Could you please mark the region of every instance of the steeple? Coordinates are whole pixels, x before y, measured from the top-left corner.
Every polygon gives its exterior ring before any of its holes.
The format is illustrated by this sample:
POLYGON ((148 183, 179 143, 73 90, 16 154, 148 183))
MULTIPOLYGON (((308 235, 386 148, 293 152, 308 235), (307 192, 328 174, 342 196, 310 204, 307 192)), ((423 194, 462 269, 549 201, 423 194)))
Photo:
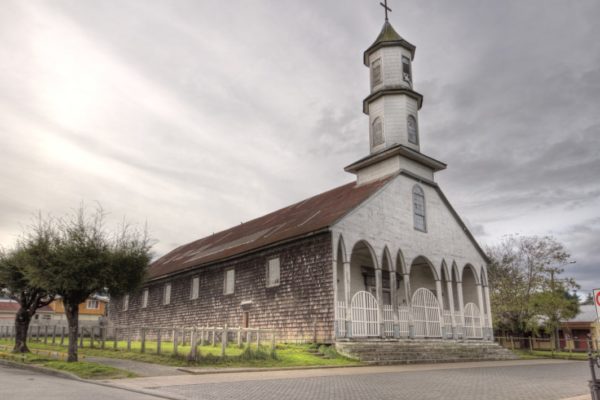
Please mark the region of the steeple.
POLYGON ((386 10, 386 19, 380 32, 373 44, 364 52, 363 61, 370 71, 370 94, 363 100, 363 112, 369 116, 369 141, 370 155, 346 167, 346 171, 357 174, 359 184, 404 170, 432 181, 434 172, 445 168, 445 164, 426 156, 420 152, 418 113, 423 103, 423 96, 414 90, 412 64, 415 54, 416 47, 400 36, 388 20, 387 11, 391 11, 387 6, 387 2, 381 4, 386 10))

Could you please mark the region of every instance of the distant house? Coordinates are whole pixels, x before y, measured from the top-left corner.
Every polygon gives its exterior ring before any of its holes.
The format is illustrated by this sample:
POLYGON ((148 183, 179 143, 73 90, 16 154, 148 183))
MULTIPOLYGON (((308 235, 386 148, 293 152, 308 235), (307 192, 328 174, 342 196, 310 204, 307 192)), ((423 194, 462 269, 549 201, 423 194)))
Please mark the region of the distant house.
MULTIPOLYGON (((20 307, 20 306, 16 301, 8 299, 0 299, 0 321, 14 321, 16 314, 20 307)), ((54 313, 53 309, 48 306, 38 309, 33 319, 36 320, 51 320, 54 313)))
POLYGON ((579 314, 575 317, 569 320, 562 322, 560 327, 561 347, 569 347, 575 350, 587 350, 587 341, 588 335, 591 335, 593 343, 597 346, 600 341, 600 326, 594 305, 581 305, 579 314))
MULTIPOLYGON (((109 300, 107 297, 94 295, 89 297, 87 300, 79 305, 79 321, 98 321, 98 319, 106 315, 106 311, 109 300)), ((49 306, 54 312, 52 319, 55 320, 66 320, 66 316, 62 299, 59 298, 52 302, 49 306)))

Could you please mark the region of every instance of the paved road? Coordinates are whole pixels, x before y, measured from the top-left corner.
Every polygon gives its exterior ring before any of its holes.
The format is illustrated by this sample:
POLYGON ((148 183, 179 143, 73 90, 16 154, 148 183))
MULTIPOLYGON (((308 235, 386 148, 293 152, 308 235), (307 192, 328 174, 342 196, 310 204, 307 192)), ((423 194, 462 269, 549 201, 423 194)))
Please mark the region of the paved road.
MULTIPOLYGON (((342 399, 346 400, 359 399, 428 399, 493 400, 500 399, 523 400, 558 400, 582 395, 589 393, 587 388, 588 368, 585 362, 556 362, 535 365, 519 363, 482 367, 472 366, 450 365, 437 369, 416 368, 412 370, 406 367, 380 367, 363 374, 360 368, 347 369, 343 374, 328 373, 323 376, 308 376, 302 372, 277 376, 273 373, 256 379, 237 377, 227 382, 207 382, 200 384, 191 384, 160 387, 160 391, 195 400, 232 399, 259 400, 280 399, 290 400, 301 399, 342 399)), ((223 374, 222 379, 228 378, 223 374)))
POLYGON ((144 395, 118 389, 41 374, 34 372, 2 366, 0 366, 0 399, 5 400, 84 400, 156 400, 156 397, 144 395))
MULTIPOLYGON (((522 400, 559 400, 587 394, 588 368, 586 362, 545 361, 519 361, 432 365, 344 368, 313 370, 210 374, 206 375, 183 375, 114 380, 111 384, 187 400, 240 399, 249 400, 341 399, 345 400, 360 399, 406 399, 415 400, 426 399, 494 400, 499 399, 522 400)), ((78 381, 63 379, 27 371, 0 366, 0 399, 37 400, 70 400, 74 399, 97 400, 151 400, 155 397, 78 381)))

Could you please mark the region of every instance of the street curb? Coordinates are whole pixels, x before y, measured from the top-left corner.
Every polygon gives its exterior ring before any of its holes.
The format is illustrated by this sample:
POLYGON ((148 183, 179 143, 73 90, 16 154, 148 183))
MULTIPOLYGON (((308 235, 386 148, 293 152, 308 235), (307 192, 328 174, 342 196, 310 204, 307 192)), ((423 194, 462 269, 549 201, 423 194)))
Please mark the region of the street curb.
POLYGON ((370 365, 360 363, 362 364, 350 365, 333 365, 311 366, 283 367, 279 367, 271 368, 267 367, 257 368, 233 368, 211 369, 200 369, 196 371, 192 368, 185 367, 177 368, 177 370, 193 375, 225 374, 230 373, 264 372, 273 371, 287 371, 302 370, 323 369, 364 367, 370 365))
POLYGON ((18 362, 0 359, 0 365, 19 369, 28 370, 51 376, 78 381, 80 382, 93 384, 127 391, 135 393, 142 394, 169 400, 187 400, 182 397, 175 396, 171 396, 160 393, 138 389, 134 389, 113 384, 103 381, 99 381, 84 379, 68 372, 51 369, 34 365, 26 364, 18 362))

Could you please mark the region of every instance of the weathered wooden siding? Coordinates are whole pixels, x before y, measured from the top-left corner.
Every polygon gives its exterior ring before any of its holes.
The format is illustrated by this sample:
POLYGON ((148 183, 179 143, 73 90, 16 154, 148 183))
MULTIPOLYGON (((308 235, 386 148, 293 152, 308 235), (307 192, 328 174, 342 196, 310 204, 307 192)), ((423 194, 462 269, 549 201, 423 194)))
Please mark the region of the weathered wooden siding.
POLYGON ((226 323, 230 326, 242 326, 243 312, 249 311, 249 326, 277 330, 280 340, 313 340, 315 334, 318 341, 328 341, 332 340, 334 319, 332 278, 331 233, 325 232, 228 261, 205 267, 167 279, 153 282, 143 288, 149 288, 148 307, 141 308, 142 291, 130 295, 128 311, 122 311, 123 299, 115 299, 110 303, 109 317, 114 324, 137 326, 141 325, 166 327, 183 326, 221 326, 226 323), (280 256, 280 286, 266 288, 266 265, 268 258, 280 256), (235 267, 235 292, 224 296, 224 270, 235 267), (201 278, 199 299, 191 300, 191 281, 194 276, 201 278), (162 305, 164 284, 168 282, 172 284, 171 304, 162 305), (253 304, 242 307, 242 302, 249 302, 253 304))

